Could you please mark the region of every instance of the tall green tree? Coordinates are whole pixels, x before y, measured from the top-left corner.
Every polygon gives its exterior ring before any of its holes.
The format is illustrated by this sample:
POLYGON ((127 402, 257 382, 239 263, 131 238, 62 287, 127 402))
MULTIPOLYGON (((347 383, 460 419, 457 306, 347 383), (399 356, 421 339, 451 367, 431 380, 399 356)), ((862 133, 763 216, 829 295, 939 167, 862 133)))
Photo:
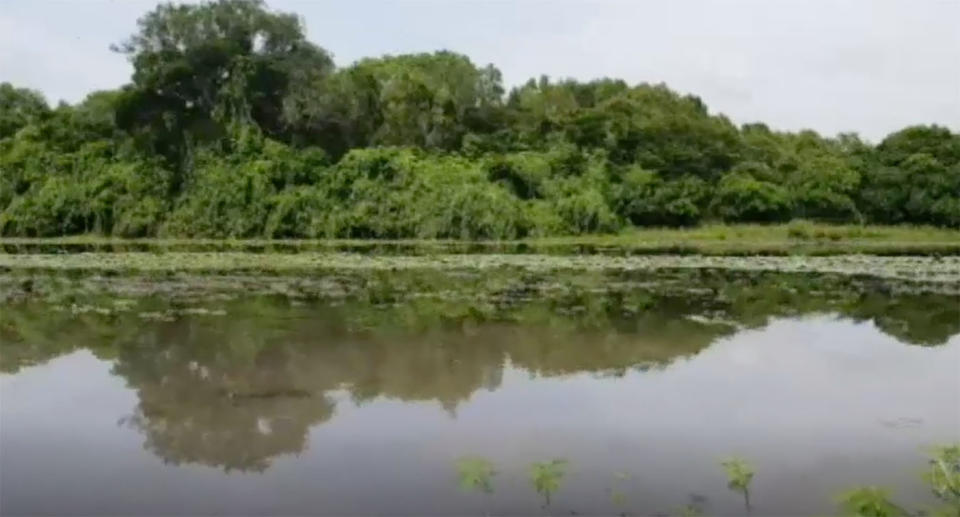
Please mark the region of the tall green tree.
POLYGON ((229 145, 225 137, 240 126, 255 128, 277 138, 288 136, 285 103, 293 103, 314 80, 333 71, 332 59, 325 51, 306 40, 303 26, 296 15, 269 11, 260 0, 220 0, 196 5, 163 3, 138 21, 139 31, 114 49, 128 56, 134 68, 132 84, 126 88, 117 108, 117 122, 148 149, 165 157, 180 172, 189 171, 195 146, 212 142, 229 145))
POLYGON ((11 137, 19 130, 29 124, 39 122, 50 113, 50 109, 43 95, 38 92, 23 88, 17 88, 7 82, 2 82, 0 86, 0 139, 11 137))

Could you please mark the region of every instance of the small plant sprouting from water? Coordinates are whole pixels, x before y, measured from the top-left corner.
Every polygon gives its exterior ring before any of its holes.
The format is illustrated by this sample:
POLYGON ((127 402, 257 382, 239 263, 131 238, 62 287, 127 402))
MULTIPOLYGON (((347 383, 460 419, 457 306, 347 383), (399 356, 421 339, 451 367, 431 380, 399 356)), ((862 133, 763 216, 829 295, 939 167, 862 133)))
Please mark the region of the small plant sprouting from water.
POLYGON ((688 504, 676 510, 679 517, 698 517, 702 515, 702 510, 697 506, 693 504, 688 504))
POLYGON ((562 459, 556 459, 546 462, 537 462, 532 464, 529 471, 530 479, 537 493, 544 497, 544 508, 549 508, 551 500, 551 495, 558 490, 565 475, 568 462, 562 459))
POLYGON ((948 505, 942 512, 945 515, 960 516, 960 443, 933 448, 929 463, 929 470, 924 477, 936 497, 948 505))
POLYGON ((749 497, 750 486, 755 472, 753 468, 746 460, 736 457, 721 462, 721 466, 725 469, 728 481, 728 488, 743 495, 746 511, 750 512, 750 495, 749 497))
POLYGON ((910 515, 906 511, 891 501, 889 493, 886 489, 871 486, 869 487, 859 487, 844 493, 838 498, 843 515, 854 517, 896 517, 910 515))
POLYGON ((483 458, 477 457, 466 457, 458 460, 456 464, 458 473, 459 485, 462 490, 469 492, 478 492, 486 494, 493 494, 492 478, 497 474, 491 462, 483 458))
POLYGON ((609 491, 611 500, 614 505, 618 507, 623 507, 627 502, 626 494, 621 485, 623 483, 631 479, 630 474, 625 472, 618 472, 614 474, 612 485, 609 491))

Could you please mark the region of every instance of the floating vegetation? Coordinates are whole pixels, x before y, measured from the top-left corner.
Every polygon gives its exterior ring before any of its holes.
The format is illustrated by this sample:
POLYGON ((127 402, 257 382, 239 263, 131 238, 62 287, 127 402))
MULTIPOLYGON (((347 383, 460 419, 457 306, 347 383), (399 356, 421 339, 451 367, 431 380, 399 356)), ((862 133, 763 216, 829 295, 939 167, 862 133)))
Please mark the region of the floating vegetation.
POLYGON ((579 255, 573 256, 488 254, 443 254, 423 256, 382 256, 333 253, 259 254, 236 252, 210 253, 82 253, 62 255, 40 254, 0 254, 0 270, 94 271, 104 273, 174 273, 187 271, 212 273, 235 272, 254 273, 289 272, 433 270, 437 271, 456 270, 479 271, 504 268, 514 268, 522 271, 539 272, 565 270, 594 271, 649 271, 673 269, 700 269, 797 273, 829 273, 917 281, 931 283, 960 284, 960 256, 937 257, 905 256, 886 257, 863 255, 852 255, 821 257, 780 256, 752 257, 677 255, 624 256, 579 255))

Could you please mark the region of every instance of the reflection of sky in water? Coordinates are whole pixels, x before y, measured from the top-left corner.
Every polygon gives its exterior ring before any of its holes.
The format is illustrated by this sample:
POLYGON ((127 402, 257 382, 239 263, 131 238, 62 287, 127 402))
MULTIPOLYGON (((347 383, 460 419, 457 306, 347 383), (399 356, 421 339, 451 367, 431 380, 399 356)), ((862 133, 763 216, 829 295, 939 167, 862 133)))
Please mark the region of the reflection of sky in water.
MULTIPOLYGON (((835 492, 856 484, 890 485, 900 502, 915 505, 928 501, 917 472, 923 467, 922 446, 960 439, 960 335, 939 347, 905 346, 869 324, 823 317, 776 321, 763 329, 743 331, 669 367, 627 371, 621 378, 608 373, 586 373, 540 378, 508 366, 495 390, 481 388, 450 412, 434 401, 406 402, 381 396, 356 406, 346 390, 329 393, 337 405, 333 418, 310 428, 305 451, 277 456, 264 473, 242 473, 195 465, 169 466, 143 448, 144 435, 119 420, 133 412, 138 400, 121 377, 110 376, 111 365, 82 350, 0 379, 0 446, 3 513, 338 513, 531 513, 539 510, 524 470, 530 462, 561 456, 571 460, 571 473, 554 500, 558 512, 612 512, 607 493, 615 472, 629 471, 634 477, 624 485, 632 512, 667 511, 688 502, 691 493, 707 496, 707 513, 737 513, 741 499, 727 490, 717 461, 731 454, 743 455, 758 466, 752 494, 758 513, 832 513, 835 492), (452 463, 466 453, 486 456, 496 464, 495 493, 490 499, 457 493, 452 463)), ((258 418, 257 432, 270 435, 276 422, 258 418)))

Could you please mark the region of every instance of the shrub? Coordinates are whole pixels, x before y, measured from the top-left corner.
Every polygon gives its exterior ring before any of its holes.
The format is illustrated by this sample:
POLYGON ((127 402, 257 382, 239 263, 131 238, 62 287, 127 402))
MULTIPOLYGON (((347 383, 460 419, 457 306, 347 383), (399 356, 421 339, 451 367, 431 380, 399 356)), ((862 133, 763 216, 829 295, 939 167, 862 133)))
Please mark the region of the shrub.
POLYGON ((43 237, 84 233, 93 230, 93 222, 82 184, 66 176, 52 176, 41 184, 36 184, 22 196, 15 198, 0 217, 0 232, 4 235, 14 235, 32 237, 43 237))
POLYGON ((556 212, 564 224, 565 233, 575 234, 590 233, 608 233, 617 231, 621 226, 616 214, 612 211, 601 193, 595 189, 586 189, 554 200, 553 205, 556 212))
POLYGON ((616 213, 638 226, 687 226, 699 222, 702 217, 702 207, 707 197, 705 183, 697 177, 687 176, 677 180, 665 181, 656 173, 638 168, 634 168, 624 175, 620 184, 615 187, 613 196, 616 213))
POLYGON ((484 183, 468 183, 455 188, 437 198, 419 232, 420 237, 467 239, 510 239, 524 236, 527 232, 527 226, 522 209, 518 200, 498 186, 484 183))
POLYGON ((331 206, 329 199, 318 188, 307 186, 297 186, 288 188, 274 195, 269 203, 272 208, 265 225, 264 232, 264 237, 271 238, 314 238, 327 235, 328 229, 323 226, 325 219, 324 214, 329 213, 331 206))
POLYGON ((504 184, 517 197, 524 200, 542 197, 543 184, 549 177, 551 173, 550 164, 546 157, 539 153, 526 152, 490 158, 486 166, 488 181, 504 184))
POLYGON ((525 223, 526 221, 527 236, 532 237, 544 237, 564 234, 565 230, 565 222, 560 216, 551 202, 539 200, 535 200, 525 203, 523 206, 525 223))
POLYGON ((771 222, 782 221, 788 218, 792 208, 789 196, 786 190, 776 185, 763 181, 758 180, 743 174, 733 173, 723 177, 719 183, 712 201, 712 211, 725 221, 754 222, 771 222))
POLYGON ((208 155, 198 166, 192 181, 177 203, 169 218, 160 232, 167 235, 222 238, 248 238, 262 235, 270 209, 269 202, 275 191, 269 177, 246 162, 238 162, 208 155))

